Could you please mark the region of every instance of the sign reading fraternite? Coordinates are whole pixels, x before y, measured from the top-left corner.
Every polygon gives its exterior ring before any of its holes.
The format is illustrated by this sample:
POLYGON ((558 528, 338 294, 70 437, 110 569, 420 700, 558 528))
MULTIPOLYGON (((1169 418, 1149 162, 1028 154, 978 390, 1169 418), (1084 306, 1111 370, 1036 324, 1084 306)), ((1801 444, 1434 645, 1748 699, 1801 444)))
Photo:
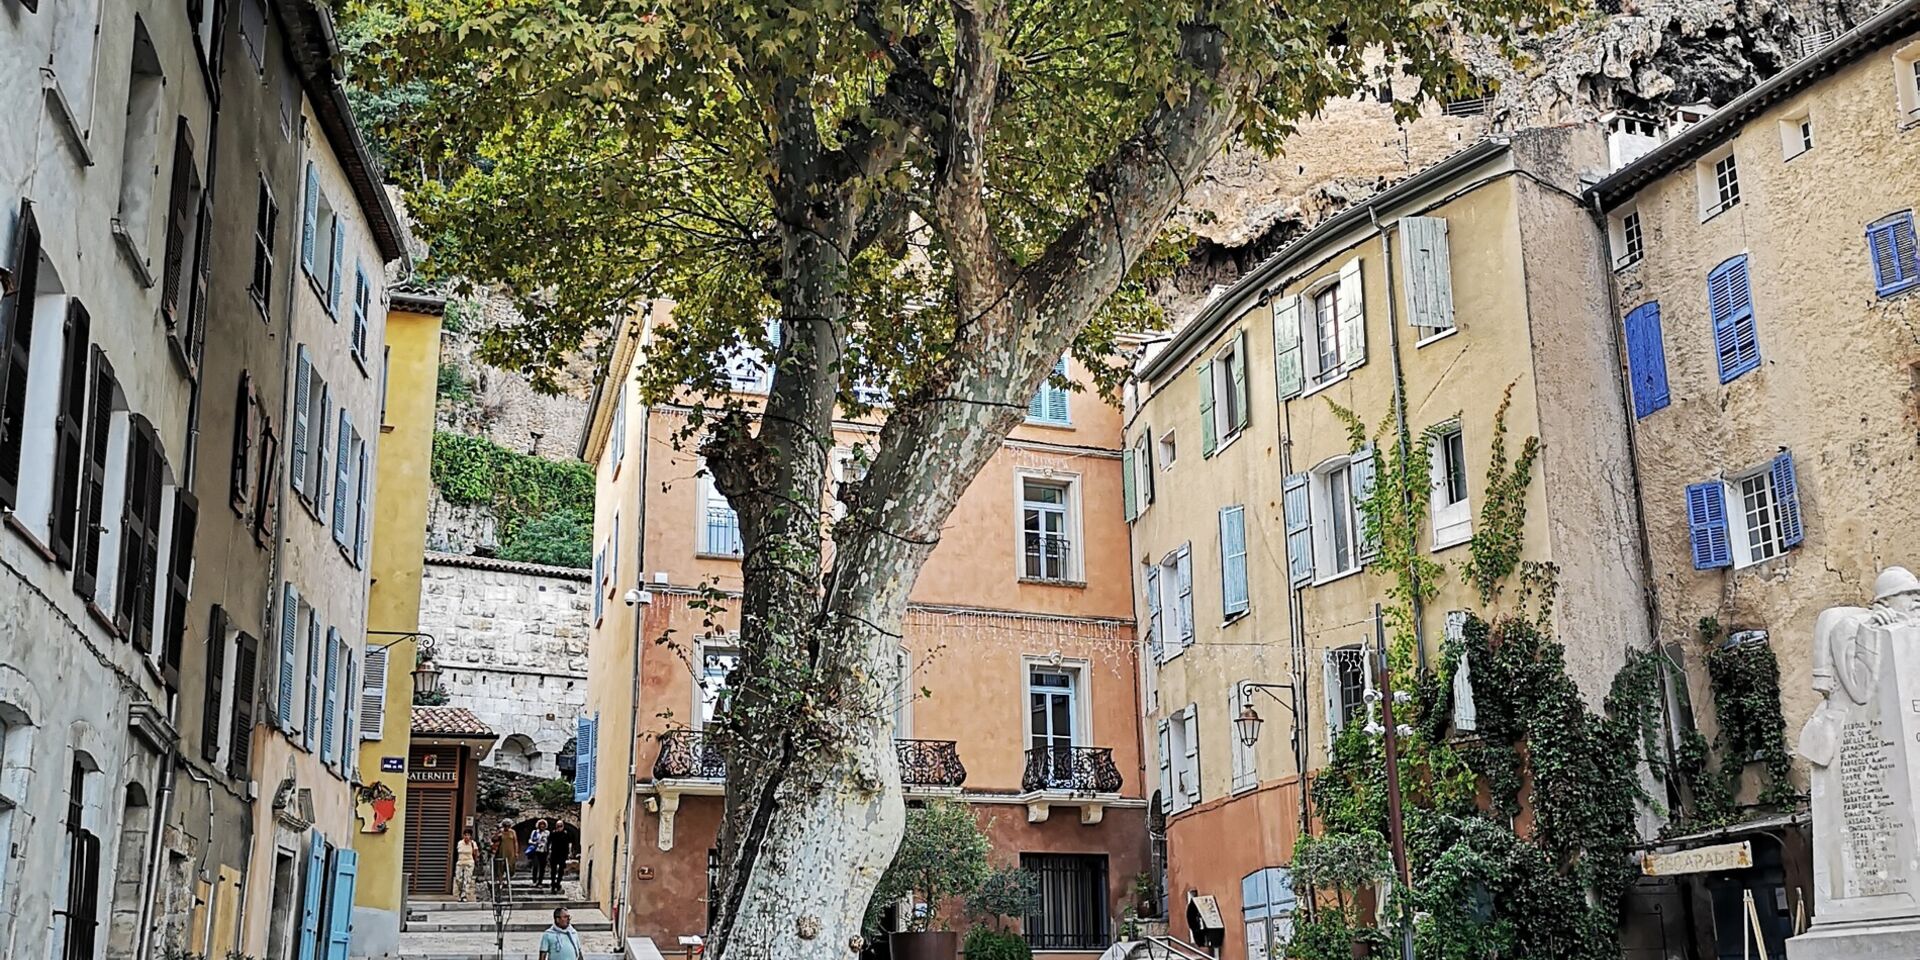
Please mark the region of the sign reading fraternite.
POLYGON ((1644 876, 1664 876, 1721 871, 1752 867, 1753 861, 1750 841, 1702 847, 1670 853, 1650 853, 1643 856, 1641 865, 1644 876))

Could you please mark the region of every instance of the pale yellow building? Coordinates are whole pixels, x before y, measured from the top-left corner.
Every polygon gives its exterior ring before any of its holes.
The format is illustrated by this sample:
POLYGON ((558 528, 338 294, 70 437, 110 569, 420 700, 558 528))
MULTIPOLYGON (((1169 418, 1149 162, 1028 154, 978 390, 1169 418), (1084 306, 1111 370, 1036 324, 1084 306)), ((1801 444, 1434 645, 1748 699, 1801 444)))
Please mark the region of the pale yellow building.
POLYGON ((1503 403, 1506 456, 1517 457, 1530 437, 1542 442, 1525 492, 1520 563, 1558 566, 1553 628, 1567 648, 1568 669, 1595 710, 1630 646, 1645 647, 1648 635, 1621 385, 1615 377, 1601 235, 1578 195, 1583 179, 1606 172, 1606 131, 1587 124, 1485 139, 1314 228, 1226 289, 1138 363, 1127 407, 1135 603, 1145 642, 1146 723, 1157 760, 1174 935, 1191 938, 1186 895, 1214 896, 1224 920, 1224 958, 1258 960, 1286 939, 1294 903, 1286 868, 1305 818, 1303 775, 1323 765, 1334 734, 1367 718, 1362 650, 1376 642, 1375 603, 1385 601, 1395 574, 1374 556, 1359 511, 1403 419, 1412 437, 1433 436, 1430 457, 1410 471, 1428 506, 1416 549, 1446 570, 1435 598, 1420 611, 1415 667, 1437 669, 1452 610, 1491 613, 1459 573, 1486 500, 1492 449, 1503 403), (1249 706, 1266 721, 1253 746, 1243 746, 1232 722, 1249 706), (1364 423, 1368 444, 1355 447, 1340 408, 1364 423))
POLYGON ((413 670, 421 639, 417 637, 428 503, 431 485, 431 455, 444 297, 418 288, 398 288, 391 294, 385 338, 385 393, 379 430, 384 451, 375 471, 378 496, 374 519, 364 678, 356 736, 361 740, 355 802, 359 880, 355 888, 351 949, 356 957, 397 953, 406 899, 403 891, 407 784, 406 760, 410 755, 413 670))

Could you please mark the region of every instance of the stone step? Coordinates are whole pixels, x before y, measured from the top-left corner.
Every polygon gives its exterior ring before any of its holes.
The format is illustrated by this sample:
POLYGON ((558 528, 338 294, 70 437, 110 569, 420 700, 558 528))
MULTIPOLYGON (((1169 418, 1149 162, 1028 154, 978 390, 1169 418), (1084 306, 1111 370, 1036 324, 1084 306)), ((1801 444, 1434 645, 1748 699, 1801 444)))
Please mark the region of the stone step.
MULTIPOLYGON (((563 896, 521 897, 516 896, 511 903, 512 908, 518 910, 532 910, 536 909, 548 911, 563 906, 577 913, 583 910, 597 910, 599 905, 595 902, 568 898, 563 896)), ((494 905, 489 901, 464 902, 460 901, 432 901, 412 900, 407 904, 414 915, 429 914, 442 912, 477 911, 491 911, 494 905)))
MULTIPOLYGON (((425 919, 409 920, 406 933, 411 934, 456 933, 471 934, 495 932, 495 923, 490 911, 451 911, 429 912, 425 919)), ((517 906, 507 914, 504 930, 511 933, 543 933, 551 924, 551 908, 543 910, 517 906)), ((596 908, 570 909, 573 926, 584 934, 607 933, 613 929, 611 921, 596 908)))
MULTIPOLYGON (((505 949, 499 953, 498 938, 490 929, 484 933, 458 932, 423 932, 409 931, 401 934, 398 955, 410 960, 536 960, 544 925, 540 931, 510 931, 505 934, 505 949)), ((612 932, 583 932, 580 937, 583 953, 592 960, 608 960, 618 956, 619 940, 612 932)))

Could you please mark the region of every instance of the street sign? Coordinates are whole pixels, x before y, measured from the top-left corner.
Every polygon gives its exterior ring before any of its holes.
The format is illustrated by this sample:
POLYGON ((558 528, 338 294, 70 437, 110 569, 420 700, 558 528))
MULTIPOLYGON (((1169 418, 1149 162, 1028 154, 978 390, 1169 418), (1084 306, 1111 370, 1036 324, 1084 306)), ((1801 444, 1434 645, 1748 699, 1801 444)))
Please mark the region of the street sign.
POLYGON ((1709 846, 1669 853, 1650 853, 1642 856, 1642 874, 1649 876, 1667 876, 1741 869, 1753 866, 1753 861, 1750 841, 1709 846))
POLYGON ((386 773, 405 772, 405 757, 381 757, 381 772, 386 773))

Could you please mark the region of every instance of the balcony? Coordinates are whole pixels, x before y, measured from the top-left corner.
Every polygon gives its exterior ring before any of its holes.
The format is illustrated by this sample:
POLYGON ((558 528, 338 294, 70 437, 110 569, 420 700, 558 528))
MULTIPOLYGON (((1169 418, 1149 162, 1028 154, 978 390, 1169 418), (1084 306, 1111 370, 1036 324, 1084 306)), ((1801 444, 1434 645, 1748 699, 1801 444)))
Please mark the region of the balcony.
POLYGON ((660 751, 654 765, 653 775, 656 780, 701 780, 724 781, 726 773, 725 760, 716 742, 709 739, 702 730, 681 729, 666 732, 660 735, 660 751))
POLYGON ((956 742, 949 740, 929 740, 897 739, 895 743, 902 783, 907 794, 917 796, 944 795, 958 795, 965 780, 967 772, 958 755, 956 742))
POLYGON ((1100 823, 1106 806, 1118 798, 1124 780, 1113 761, 1111 748, 1083 746, 1057 746, 1029 749, 1022 781, 1023 799, 1028 808, 1029 822, 1042 822, 1048 818, 1053 803, 1080 806, 1082 824, 1100 823))

